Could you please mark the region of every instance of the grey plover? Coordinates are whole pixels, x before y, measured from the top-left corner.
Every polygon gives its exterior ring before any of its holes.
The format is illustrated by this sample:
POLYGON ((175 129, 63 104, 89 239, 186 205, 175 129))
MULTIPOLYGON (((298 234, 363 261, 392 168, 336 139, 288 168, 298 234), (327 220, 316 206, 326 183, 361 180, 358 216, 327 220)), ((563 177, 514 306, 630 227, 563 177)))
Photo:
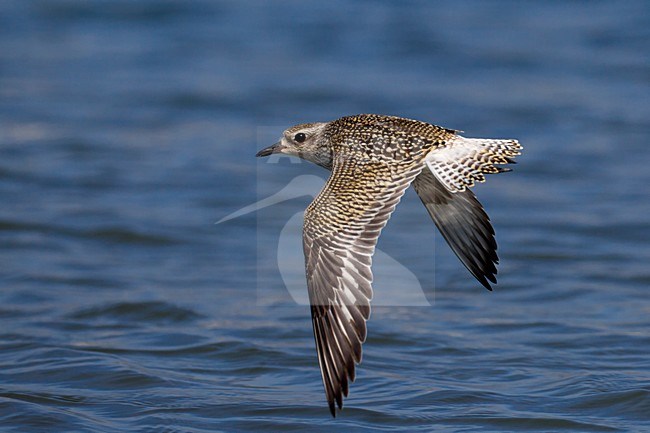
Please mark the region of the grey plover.
POLYGON ((349 385, 355 378, 355 365, 361 361, 372 294, 372 257, 381 231, 407 188, 412 184, 434 222, 453 251, 476 279, 489 290, 496 281, 497 247, 490 221, 481 204, 469 188, 485 179, 484 174, 498 173, 511 170, 497 166, 510 163, 522 148, 516 140, 464 138, 455 131, 419 121, 384 115, 362 114, 338 119, 330 122, 302 124, 287 129, 279 142, 258 152, 258 157, 279 153, 296 156, 331 170, 331 175, 320 193, 307 208, 304 219, 303 238, 307 284, 311 308, 313 330, 326 397, 332 415, 336 416, 336 407, 342 408, 343 396, 347 397, 349 385))

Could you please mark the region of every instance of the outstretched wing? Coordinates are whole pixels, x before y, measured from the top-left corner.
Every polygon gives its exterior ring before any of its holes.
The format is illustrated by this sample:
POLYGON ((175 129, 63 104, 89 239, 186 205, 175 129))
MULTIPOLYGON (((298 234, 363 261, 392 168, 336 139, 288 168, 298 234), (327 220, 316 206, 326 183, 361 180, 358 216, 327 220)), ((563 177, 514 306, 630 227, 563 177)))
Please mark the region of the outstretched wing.
POLYGON ((468 189, 454 193, 447 190, 439 180, 428 170, 424 170, 414 179, 413 186, 442 235, 456 255, 475 278, 488 290, 492 290, 489 282, 496 283, 496 277, 498 260, 495 233, 488 216, 472 191, 468 189))
POLYGON ((497 165, 514 163, 513 158, 520 154, 521 146, 516 140, 504 139, 485 139, 467 138, 456 135, 442 146, 435 147, 424 159, 429 170, 424 170, 414 183, 415 188, 437 226, 455 253, 472 274, 487 288, 491 290, 488 280, 496 284, 496 265, 498 261, 494 231, 485 212, 473 193, 468 189, 478 182, 483 182, 486 174, 505 172, 510 170, 497 165))
POLYGON ((355 379, 355 365, 361 361, 362 354, 361 346, 366 337, 366 323, 370 314, 370 301, 372 297, 372 280, 371 263, 378 237, 404 192, 422 168, 422 163, 397 169, 384 163, 352 161, 348 159, 335 158, 330 178, 323 189, 306 211, 303 235, 307 282, 311 306, 313 330, 324 387, 330 411, 335 417, 335 404, 342 408, 343 397, 348 395, 349 383, 355 379))

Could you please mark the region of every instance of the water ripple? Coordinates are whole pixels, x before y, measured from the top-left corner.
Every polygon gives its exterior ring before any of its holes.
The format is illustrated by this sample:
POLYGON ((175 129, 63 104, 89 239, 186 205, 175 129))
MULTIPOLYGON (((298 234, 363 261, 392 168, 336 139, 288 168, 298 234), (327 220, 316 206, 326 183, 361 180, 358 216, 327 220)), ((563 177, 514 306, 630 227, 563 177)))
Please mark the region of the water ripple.
POLYGON ((183 2, 152 0, 102 2, 4 0, 0 17, 0 417, 1 429, 17 431, 150 432, 278 431, 359 432, 650 431, 649 303, 650 203, 647 199, 650 117, 647 93, 649 31, 647 2, 449 2, 442 6, 418 0, 407 4, 384 2, 183 2), (307 305, 295 305, 277 269, 278 236, 287 220, 305 208, 309 198, 294 199, 215 227, 214 222, 282 187, 299 174, 327 176, 320 168, 283 159, 271 163, 254 158, 255 151, 275 141, 289 124, 327 120, 359 112, 381 112, 426 120, 466 131, 467 136, 518 137, 526 149, 512 174, 495 176, 475 189, 497 230, 501 263, 494 293, 481 290, 439 237, 416 195, 408 192, 381 236, 380 247, 418 276, 432 307, 374 307, 362 362, 341 415, 332 420, 326 407, 307 305))

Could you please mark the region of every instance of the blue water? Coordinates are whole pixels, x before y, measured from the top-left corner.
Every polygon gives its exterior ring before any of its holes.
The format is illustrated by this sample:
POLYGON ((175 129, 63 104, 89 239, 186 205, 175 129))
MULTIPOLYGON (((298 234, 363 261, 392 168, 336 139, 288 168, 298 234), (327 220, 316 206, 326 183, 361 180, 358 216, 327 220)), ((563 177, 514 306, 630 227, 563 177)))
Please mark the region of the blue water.
POLYGON ((22 432, 413 431, 568 431, 607 432, 650 431, 650 55, 650 7, 646 1, 542 2, 231 2, 6 0, 0 3, 0 430, 22 432), (497 229, 501 261, 499 283, 491 294, 480 287, 446 247, 414 193, 407 194, 381 237, 379 247, 417 276, 431 305, 374 307, 362 363, 343 410, 335 420, 328 414, 314 348, 308 308, 288 296, 275 255, 282 225, 310 202, 305 195, 215 226, 217 220, 285 186, 297 173, 326 177, 323 169, 290 163, 268 164, 253 157, 290 125, 365 112, 400 115, 463 130, 467 136, 518 138, 525 148, 513 173, 493 176, 475 189, 497 229))

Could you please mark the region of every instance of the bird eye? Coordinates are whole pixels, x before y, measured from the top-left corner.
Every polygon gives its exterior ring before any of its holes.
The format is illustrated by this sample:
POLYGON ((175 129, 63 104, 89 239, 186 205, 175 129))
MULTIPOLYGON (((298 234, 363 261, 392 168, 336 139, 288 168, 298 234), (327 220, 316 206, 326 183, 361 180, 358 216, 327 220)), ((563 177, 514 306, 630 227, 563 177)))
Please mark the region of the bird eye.
POLYGON ((303 133, 298 133, 294 136, 294 140, 299 143, 301 143, 305 141, 306 137, 307 136, 303 133))

